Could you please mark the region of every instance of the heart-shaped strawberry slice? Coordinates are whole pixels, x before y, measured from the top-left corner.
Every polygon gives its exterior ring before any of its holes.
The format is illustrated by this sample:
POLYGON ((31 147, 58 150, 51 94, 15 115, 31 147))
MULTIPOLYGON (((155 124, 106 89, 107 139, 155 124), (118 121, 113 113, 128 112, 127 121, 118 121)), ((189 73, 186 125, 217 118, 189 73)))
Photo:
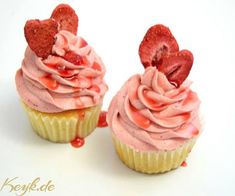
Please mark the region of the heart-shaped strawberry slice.
POLYGON ((163 26, 165 25, 157 24, 159 25, 155 25, 150 28, 149 29, 145 35, 140 45, 139 49, 139 53, 141 61, 145 68, 149 66, 157 66, 161 64, 162 62, 162 57, 170 53, 176 52, 179 51, 179 47, 176 40, 169 29, 170 28, 163 26))
POLYGON ((157 66, 158 70, 165 74, 167 78, 171 83, 177 87, 178 87, 182 84, 189 74, 193 63, 193 55, 190 51, 186 50, 181 50, 181 51, 174 53, 169 54, 163 58, 162 62, 163 63, 157 66))
POLYGON ((65 30, 69 31, 74 34, 76 35, 77 34, 78 22, 78 17, 75 12, 73 8, 66 4, 59 4, 53 11, 51 17, 52 18, 58 22, 60 24, 59 29, 61 30, 65 30))
POLYGON ((58 30, 58 23, 52 19, 42 20, 44 21, 36 20, 31 20, 27 21, 24 28, 24 32, 26 40, 27 41, 30 48, 35 52, 38 57, 47 58, 48 55, 52 53, 52 48, 54 44, 55 38, 53 37, 57 34, 58 30))

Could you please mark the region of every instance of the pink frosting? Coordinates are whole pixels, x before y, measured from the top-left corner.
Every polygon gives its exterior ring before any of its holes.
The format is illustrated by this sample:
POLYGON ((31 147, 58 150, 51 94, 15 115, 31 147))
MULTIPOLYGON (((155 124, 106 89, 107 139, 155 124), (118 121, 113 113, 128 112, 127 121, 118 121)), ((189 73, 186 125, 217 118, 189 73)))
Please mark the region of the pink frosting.
POLYGON ((100 58, 90 46, 85 42, 83 38, 78 37, 67 31, 61 31, 55 36, 56 40, 53 48, 52 55, 50 55, 45 59, 40 58, 27 46, 21 68, 16 72, 16 86, 21 98, 26 104, 32 108, 42 112, 54 113, 69 110, 86 108, 97 105, 102 103, 104 95, 108 88, 103 78, 105 73, 105 68, 100 58), (79 66, 64 59, 63 57, 67 51, 72 51, 81 56, 82 62, 79 66))
POLYGON ((124 85, 113 99, 109 107, 107 119, 108 123, 111 128, 114 135, 124 143, 141 151, 172 150, 184 144, 188 140, 198 136, 200 127, 198 113, 200 102, 197 96, 197 94, 190 89, 191 82, 187 81, 177 88, 169 82, 164 74, 160 72, 154 67, 148 67, 143 75, 133 75, 124 85))

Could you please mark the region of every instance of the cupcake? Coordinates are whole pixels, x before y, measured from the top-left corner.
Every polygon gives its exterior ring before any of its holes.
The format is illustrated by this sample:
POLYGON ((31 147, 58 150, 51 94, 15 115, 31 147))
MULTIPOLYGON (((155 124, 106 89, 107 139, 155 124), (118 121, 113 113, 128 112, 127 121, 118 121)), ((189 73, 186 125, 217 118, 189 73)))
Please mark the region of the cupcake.
POLYGON ((186 158, 194 145, 201 131, 199 116, 198 112, 200 104, 199 98, 195 92, 191 90, 190 86, 192 82, 186 79, 191 69, 193 62, 193 56, 191 52, 187 50, 180 50, 177 42, 169 29, 163 25, 155 25, 149 29, 140 45, 139 50, 140 59, 145 68, 144 74, 137 74, 130 77, 114 97, 108 109, 107 121, 111 130, 114 145, 117 153, 122 162, 130 168, 139 172, 151 174, 156 173, 162 173, 179 167, 186 158))
POLYGON ((26 22, 24 29, 25 36, 28 46, 25 51, 24 57, 21 67, 16 73, 16 86, 23 106, 28 116, 34 131, 41 137, 50 141, 64 143, 69 142, 78 137, 83 138, 89 135, 96 127, 104 95, 108 88, 104 80, 105 68, 103 62, 90 45, 81 37, 77 35, 78 17, 73 9, 69 5, 61 4, 54 9, 50 18, 45 20, 30 20, 26 22))

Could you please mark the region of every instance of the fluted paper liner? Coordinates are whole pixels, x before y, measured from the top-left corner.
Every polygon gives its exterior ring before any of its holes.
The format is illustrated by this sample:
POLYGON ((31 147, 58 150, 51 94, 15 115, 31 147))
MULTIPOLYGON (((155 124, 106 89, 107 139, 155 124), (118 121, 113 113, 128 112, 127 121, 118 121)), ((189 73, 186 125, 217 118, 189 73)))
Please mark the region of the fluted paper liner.
POLYGON ((96 128, 101 108, 101 105, 95 106, 89 108, 76 110, 67 111, 59 113, 45 113, 37 111, 31 108, 25 104, 23 104, 34 131, 40 136, 45 139, 53 142, 66 143, 71 141, 77 137, 83 138, 89 135, 96 128))
POLYGON ((130 168, 139 172, 150 174, 159 173, 163 173, 179 167, 186 158, 195 143, 196 139, 197 138, 191 139, 188 141, 182 146, 174 150, 170 151, 163 151, 143 152, 139 151, 121 142, 116 136, 112 135, 114 145, 117 153, 122 162, 130 168))

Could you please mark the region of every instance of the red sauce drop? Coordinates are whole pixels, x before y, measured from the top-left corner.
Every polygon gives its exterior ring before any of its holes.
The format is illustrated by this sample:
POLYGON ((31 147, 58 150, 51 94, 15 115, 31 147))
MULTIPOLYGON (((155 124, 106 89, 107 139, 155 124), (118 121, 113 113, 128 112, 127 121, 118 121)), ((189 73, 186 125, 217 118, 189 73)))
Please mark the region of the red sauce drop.
POLYGON ((73 87, 73 91, 76 92, 80 91, 82 89, 79 87, 73 87))
POLYGON ((157 101, 153 99, 149 96, 148 91, 145 91, 144 93, 146 101, 148 102, 148 104, 152 106, 152 107, 157 109, 163 106, 161 103, 157 103, 157 101))
POLYGON ((156 104, 156 101, 152 99, 152 98, 148 96, 148 92, 146 89, 144 92, 145 97, 149 104, 154 105, 156 104))
POLYGON ((100 89, 99 86, 95 85, 93 85, 88 89, 94 91, 98 93, 100 93, 100 89))
POLYGON ((74 83, 79 83, 79 79, 76 77, 73 78, 69 80, 74 83))
POLYGON ((68 77, 72 75, 73 75, 74 71, 73 73, 73 70, 69 69, 64 69, 66 70, 58 70, 59 74, 64 77, 68 77))
POLYGON ((93 69, 96 70, 101 71, 101 66, 96 62, 94 62, 92 66, 93 69))
POLYGON ((78 114, 79 120, 84 120, 85 116, 85 112, 83 111, 78 111, 78 114))
POLYGON ((89 60, 85 57, 87 56, 83 56, 82 58, 83 62, 83 65, 88 65, 89 64, 89 60))
POLYGON ((130 107, 131 113, 130 113, 133 120, 138 126, 144 129, 148 128, 150 126, 151 122, 148 118, 145 117, 141 114, 140 114, 139 110, 138 110, 130 104, 129 103, 130 107))
POLYGON ((195 136, 199 134, 199 130, 197 129, 196 128, 193 132, 193 136, 194 134, 195 136))
POLYGON ((106 111, 102 111, 99 116, 99 118, 98 122, 97 127, 107 127, 108 125, 106 120, 107 112, 106 111))
POLYGON ((83 138, 76 137, 73 141, 70 142, 73 147, 78 148, 82 147, 84 145, 85 141, 83 138))
POLYGON ((55 90, 57 87, 58 89, 58 84, 56 80, 52 78, 51 74, 44 76, 39 78, 39 79, 48 89, 55 90))
POLYGON ((91 79, 89 78, 82 77, 77 74, 78 75, 74 75, 72 78, 68 79, 73 83, 76 84, 80 84, 81 86, 81 83, 85 83, 89 86, 91 86, 91 79))
POLYGON ((88 44, 82 37, 80 40, 80 48, 87 46, 88 44))
POLYGON ((50 63, 45 63, 46 66, 50 68, 55 69, 57 70, 59 66, 59 64, 54 63, 56 64, 50 63))
POLYGON ((186 161, 183 161, 181 164, 182 167, 186 167, 187 165, 186 161))
POLYGON ((46 64, 46 66, 52 69, 53 69, 58 72, 61 76, 66 77, 72 76, 74 73, 75 72, 71 69, 64 67, 66 68, 61 68, 63 67, 58 64, 48 64, 50 63, 46 64))

